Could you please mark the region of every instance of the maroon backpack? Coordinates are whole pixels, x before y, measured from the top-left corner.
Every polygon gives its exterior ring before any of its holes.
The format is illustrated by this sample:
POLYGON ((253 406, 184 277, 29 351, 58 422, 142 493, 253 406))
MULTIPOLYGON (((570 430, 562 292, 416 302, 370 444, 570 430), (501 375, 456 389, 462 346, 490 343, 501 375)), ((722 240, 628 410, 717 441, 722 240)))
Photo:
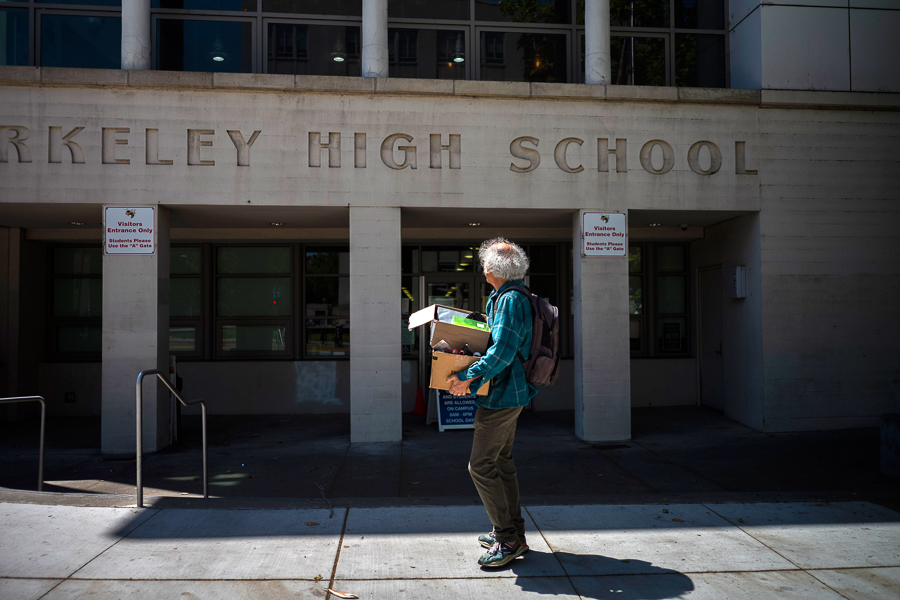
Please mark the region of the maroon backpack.
POLYGON ((527 381, 537 387, 544 387, 552 385, 558 377, 560 356, 559 349, 559 328, 558 309, 549 303, 548 299, 540 297, 530 291, 527 287, 520 285, 510 285, 504 293, 513 290, 520 292, 530 301, 532 317, 532 341, 528 361, 517 350, 517 356, 523 365, 527 381))

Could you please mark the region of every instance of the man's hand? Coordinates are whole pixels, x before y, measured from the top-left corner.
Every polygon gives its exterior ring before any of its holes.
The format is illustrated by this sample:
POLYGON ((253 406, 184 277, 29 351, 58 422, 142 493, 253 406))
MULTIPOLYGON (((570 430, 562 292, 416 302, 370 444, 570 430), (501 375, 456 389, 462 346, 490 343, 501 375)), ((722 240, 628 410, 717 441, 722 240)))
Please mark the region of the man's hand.
POLYGON ((461 381, 458 377, 456 373, 448 377, 447 382, 451 384, 449 389, 449 393, 454 396, 461 396, 470 394, 469 385, 472 380, 461 381))

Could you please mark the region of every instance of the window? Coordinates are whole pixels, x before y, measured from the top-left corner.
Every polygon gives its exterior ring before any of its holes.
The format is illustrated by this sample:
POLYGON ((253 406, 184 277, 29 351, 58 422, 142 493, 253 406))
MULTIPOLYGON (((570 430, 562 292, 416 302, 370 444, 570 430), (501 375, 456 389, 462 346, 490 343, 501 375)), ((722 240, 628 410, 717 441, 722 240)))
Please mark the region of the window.
POLYGON ((568 38, 566 34, 549 33, 536 30, 529 31, 481 31, 481 42, 483 51, 480 69, 480 79, 498 81, 559 82, 564 83, 568 81, 568 38))
POLYGON ((292 273, 291 248, 287 246, 257 246, 253 247, 216 247, 215 272, 215 355, 219 357, 291 357, 292 313, 292 273))
POLYGON ((102 315, 102 251, 100 247, 59 246, 51 250, 50 310, 51 314, 49 331, 51 357, 55 359, 72 360, 99 360, 101 355, 102 315))
POLYGON ((121 20, 118 16, 94 14, 90 15, 54 14, 41 14, 41 35, 40 39, 41 53, 41 66, 58 67, 117 69, 121 67, 121 20))
POLYGON ((360 60, 360 26, 312 25, 269 22, 268 27, 267 58, 267 68, 269 73, 347 76, 357 76, 361 75, 360 60))
POLYGON ((629 311, 630 345, 632 356, 687 356, 690 351, 688 333, 689 274, 687 260, 687 246, 682 244, 636 243, 629 245, 629 311))
POLYGON ((349 248, 345 246, 336 247, 324 246, 320 247, 310 246, 306 248, 304 260, 304 281, 305 341, 304 355, 308 357, 346 357, 350 355, 350 311, 349 248))
POLYGON ((646 329, 645 321, 644 292, 644 274, 643 247, 639 245, 629 245, 629 315, 630 349, 632 353, 641 353, 645 350, 643 340, 646 329))
POLYGON ((29 24, 28 9, 22 8, 0 8, 0 65, 19 66, 27 66, 29 62, 29 24))
POLYGON ((687 353, 687 343, 688 283, 686 249, 685 245, 657 245, 656 250, 656 272, 655 276, 656 290, 656 350, 659 355, 687 353))
POLYGON ((193 356, 198 357, 202 355, 204 300, 202 270, 202 247, 172 247, 170 251, 170 304, 169 351, 181 357, 193 356))
POLYGON ((248 21, 216 21, 212 20, 159 18, 156 22, 156 44, 154 45, 157 69, 177 71, 226 72, 241 72, 248 73, 253 71, 253 48, 252 23, 248 21))

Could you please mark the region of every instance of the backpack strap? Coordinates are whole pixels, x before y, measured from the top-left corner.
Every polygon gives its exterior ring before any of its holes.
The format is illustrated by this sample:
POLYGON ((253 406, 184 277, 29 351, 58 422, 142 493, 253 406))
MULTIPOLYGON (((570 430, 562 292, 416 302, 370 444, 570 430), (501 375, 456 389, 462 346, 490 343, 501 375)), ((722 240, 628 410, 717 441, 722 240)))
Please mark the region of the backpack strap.
MULTIPOLYGON (((530 307, 530 297, 531 293, 530 289, 523 285, 516 284, 512 284, 499 295, 497 299, 506 294, 511 291, 518 291, 524 295, 529 302, 530 307)), ((527 361, 517 349, 516 354, 524 368, 527 361)), ((532 322, 535 316, 533 308, 531 309, 532 315, 532 322)))

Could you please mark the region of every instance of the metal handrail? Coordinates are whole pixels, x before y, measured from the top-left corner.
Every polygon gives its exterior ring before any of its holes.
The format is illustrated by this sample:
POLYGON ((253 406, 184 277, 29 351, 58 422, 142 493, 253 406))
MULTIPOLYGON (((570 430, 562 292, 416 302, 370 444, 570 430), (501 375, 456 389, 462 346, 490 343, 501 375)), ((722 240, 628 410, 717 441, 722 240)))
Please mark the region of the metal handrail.
POLYGON ((39 461, 38 486, 38 491, 43 491, 43 473, 44 451, 46 402, 44 398, 40 396, 25 396, 23 397, 16 397, 0 398, 0 404, 9 403, 14 403, 30 401, 37 401, 41 403, 41 415, 40 438, 39 461))
POLYGON ((136 383, 136 464, 137 476, 136 487, 137 507, 143 507, 142 444, 142 381, 145 375, 156 375, 182 405, 187 406, 199 404, 201 408, 202 418, 202 438, 203 486, 204 498, 208 498, 208 471, 207 448, 207 409, 204 401, 200 400, 189 402, 185 401, 165 378, 162 371, 154 369, 139 372, 136 383))

